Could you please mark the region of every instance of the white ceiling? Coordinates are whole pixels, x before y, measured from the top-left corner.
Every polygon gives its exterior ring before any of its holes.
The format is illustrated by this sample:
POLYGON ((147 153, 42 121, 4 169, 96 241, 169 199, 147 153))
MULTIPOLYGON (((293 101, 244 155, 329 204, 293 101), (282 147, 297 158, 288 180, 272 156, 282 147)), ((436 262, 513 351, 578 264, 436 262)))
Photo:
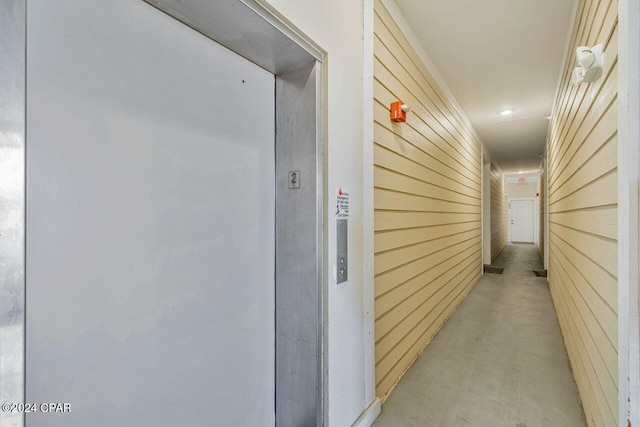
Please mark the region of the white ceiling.
POLYGON ((529 172, 538 170, 547 132, 548 120, 563 59, 566 39, 576 0, 396 0, 404 16, 478 133, 486 144, 491 156, 506 173, 529 172), (498 111, 509 108, 515 111, 509 116, 499 116, 498 111))

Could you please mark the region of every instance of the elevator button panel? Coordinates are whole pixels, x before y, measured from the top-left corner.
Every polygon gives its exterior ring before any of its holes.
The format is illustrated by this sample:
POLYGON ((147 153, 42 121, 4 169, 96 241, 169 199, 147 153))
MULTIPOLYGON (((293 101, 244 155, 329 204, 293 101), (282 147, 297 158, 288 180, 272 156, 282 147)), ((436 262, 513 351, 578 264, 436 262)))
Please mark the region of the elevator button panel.
POLYGON ((340 219, 336 221, 337 223, 337 269, 336 267, 337 284, 345 282, 348 280, 348 219, 340 219))

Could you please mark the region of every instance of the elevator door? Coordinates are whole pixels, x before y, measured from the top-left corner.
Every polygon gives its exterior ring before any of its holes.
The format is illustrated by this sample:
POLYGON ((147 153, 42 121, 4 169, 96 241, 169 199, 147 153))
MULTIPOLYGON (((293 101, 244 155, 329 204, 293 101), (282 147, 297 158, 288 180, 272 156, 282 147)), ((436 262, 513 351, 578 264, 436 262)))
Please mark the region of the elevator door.
POLYGON ((27 426, 97 427, 102 426, 269 426, 274 418, 274 76, 139 0, 28 0, 27 91, 26 402, 69 402, 72 412, 53 414, 38 412, 26 416, 27 426))

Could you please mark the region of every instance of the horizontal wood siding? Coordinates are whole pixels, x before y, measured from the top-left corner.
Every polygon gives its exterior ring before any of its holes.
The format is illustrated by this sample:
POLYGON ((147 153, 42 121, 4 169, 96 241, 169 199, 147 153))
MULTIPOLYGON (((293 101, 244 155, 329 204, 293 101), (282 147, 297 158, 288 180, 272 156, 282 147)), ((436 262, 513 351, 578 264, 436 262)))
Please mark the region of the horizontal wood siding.
POLYGON ((535 197, 539 190, 537 182, 528 182, 524 183, 505 183, 505 194, 510 198, 531 198, 535 197))
POLYGON ((545 189, 546 171, 543 165, 539 176, 538 189, 538 226, 539 224, 538 233, 539 231, 538 247, 540 254, 541 258, 541 262, 544 263, 545 229, 545 208, 544 204, 545 198, 545 189))
POLYGON ((492 163, 491 166, 490 186, 491 238, 491 258, 492 262, 500 253, 506 244, 507 231, 506 227, 507 219, 507 215, 505 195, 505 179, 501 170, 492 163))
POLYGON ((558 95, 555 102, 548 148, 549 246, 549 270, 550 288, 557 311, 565 342, 589 426, 618 426, 617 303, 617 65, 618 33, 617 0, 583 0, 579 4, 574 28, 558 95), (593 83, 576 85, 571 84, 571 73, 576 64, 574 52, 577 46, 592 46, 599 43, 605 44, 605 65, 602 77, 593 83))
POLYGON ((481 275, 481 146, 461 116, 438 85, 382 4, 377 0, 375 4, 374 125, 375 282, 375 331, 376 395, 385 399, 402 376, 462 301, 481 275), (389 117, 389 105, 399 99, 412 107, 405 123, 393 123, 389 117))

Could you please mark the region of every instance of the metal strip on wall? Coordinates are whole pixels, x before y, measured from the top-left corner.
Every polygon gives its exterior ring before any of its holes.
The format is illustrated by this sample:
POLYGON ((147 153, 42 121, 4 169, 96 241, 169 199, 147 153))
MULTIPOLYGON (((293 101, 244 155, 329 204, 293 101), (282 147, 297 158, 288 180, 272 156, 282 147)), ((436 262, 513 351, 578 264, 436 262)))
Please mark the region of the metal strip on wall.
MULTIPOLYGON (((0 3, 0 403, 23 403, 24 391, 24 347, 25 279, 24 275, 25 207, 25 100, 26 5, 24 0, 5 0, 0 3)), ((4 427, 17 427, 23 425, 22 413, 2 410, 0 414, 0 424, 4 427)))

